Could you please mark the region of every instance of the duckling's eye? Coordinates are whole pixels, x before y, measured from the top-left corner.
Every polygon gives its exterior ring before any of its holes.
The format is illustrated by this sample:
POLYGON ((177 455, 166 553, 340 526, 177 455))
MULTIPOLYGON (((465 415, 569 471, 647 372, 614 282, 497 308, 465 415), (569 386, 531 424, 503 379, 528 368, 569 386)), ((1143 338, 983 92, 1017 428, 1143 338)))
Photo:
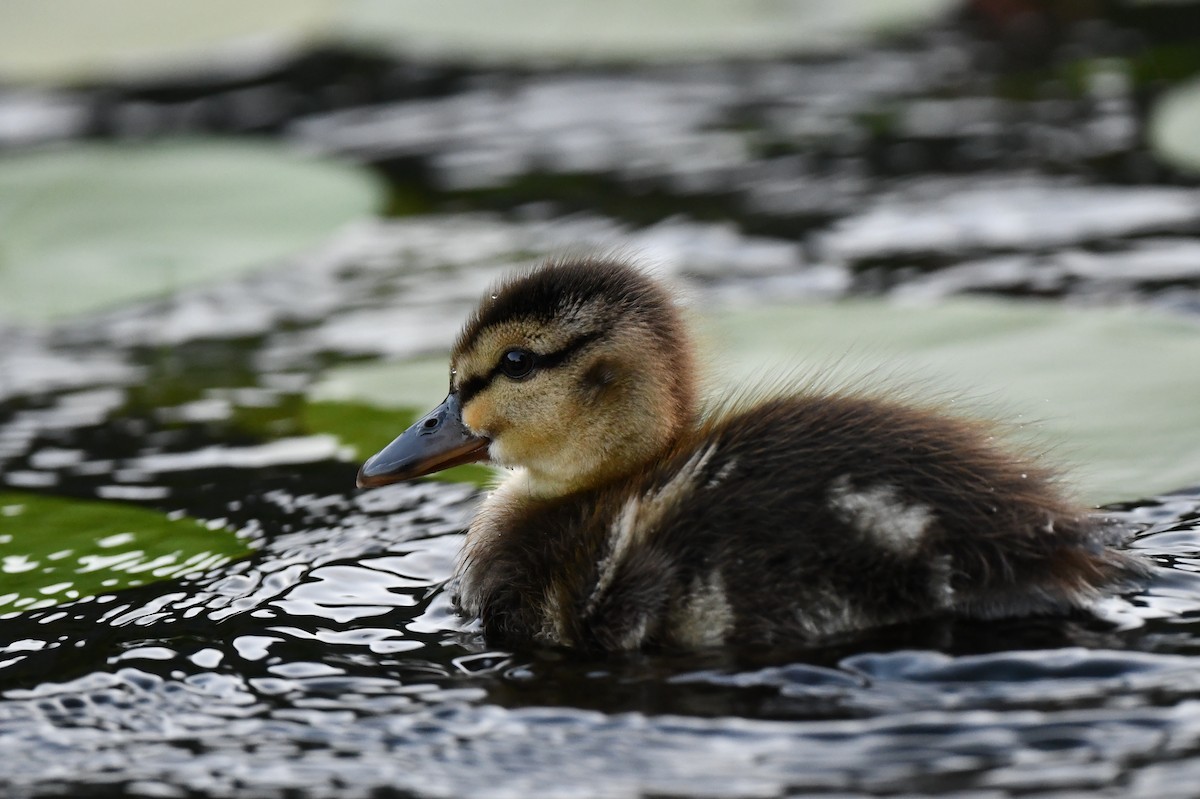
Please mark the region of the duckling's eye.
POLYGON ((535 357, 533 353, 523 349, 514 349, 504 352, 500 359, 499 368, 508 378, 519 379, 526 377, 533 371, 535 364, 535 357))

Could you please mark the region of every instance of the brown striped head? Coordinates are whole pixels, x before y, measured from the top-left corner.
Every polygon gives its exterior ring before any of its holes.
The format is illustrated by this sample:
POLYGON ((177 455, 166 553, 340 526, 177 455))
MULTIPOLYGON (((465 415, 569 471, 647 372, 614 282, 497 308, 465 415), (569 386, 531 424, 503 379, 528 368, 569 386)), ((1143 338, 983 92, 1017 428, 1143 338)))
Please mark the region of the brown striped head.
POLYGON ((500 465, 525 467, 538 494, 556 494, 595 485, 644 465, 665 450, 692 420, 696 407, 691 345, 672 297, 662 286, 628 264, 616 260, 574 259, 550 262, 501 282, 472 314, 455 344, 452 357, 452 390, 459 395, 463 421, 470 430, 491 440, 490 459, 500 465))
MULTIPOLYGON (((444 421, 458 452, 472 452, 470 441, 486 443, 488 460, 500 465, 527 469, 531 491, 549 497, 596 485, 638 469, 662 454, 695 419, 695 388, 690 340, 670 294, 661 285, 625 262, 603 259, 571 259, 550 262, 500 281, 471 315, 454 346, 451 363, 451 388, 447 403, 413 426, 393 446, 416 432, 440 434, 444 421), (442 419, 458 413, 458 420, 442 419)), ((396 476, 383 473, 386 450, 364 465, 359 484, 374 485, 415 476, 411 468, 396 476)), ((445 468, 434 457, 418 474, 445 468)))

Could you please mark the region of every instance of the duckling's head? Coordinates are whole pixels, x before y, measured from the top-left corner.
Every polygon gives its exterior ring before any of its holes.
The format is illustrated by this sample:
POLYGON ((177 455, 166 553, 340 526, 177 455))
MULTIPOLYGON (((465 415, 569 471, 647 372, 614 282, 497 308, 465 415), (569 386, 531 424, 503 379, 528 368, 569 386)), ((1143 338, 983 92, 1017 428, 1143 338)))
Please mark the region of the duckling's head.
POLYGON ((358 480, 360 486, 381 485, 431 473, 457 464, 481 460, 526 470, 530 491, 538 496, 554 496, 592 487, 637 470, 657 457, 694 423, 696 391, 691 343, 672 297, 661 285, 625 262, 605 259, 570 259, 550 262, 500 282, 472 313, 453 347, 450 372, 450 393, 444 402, 362 466, 358 480))

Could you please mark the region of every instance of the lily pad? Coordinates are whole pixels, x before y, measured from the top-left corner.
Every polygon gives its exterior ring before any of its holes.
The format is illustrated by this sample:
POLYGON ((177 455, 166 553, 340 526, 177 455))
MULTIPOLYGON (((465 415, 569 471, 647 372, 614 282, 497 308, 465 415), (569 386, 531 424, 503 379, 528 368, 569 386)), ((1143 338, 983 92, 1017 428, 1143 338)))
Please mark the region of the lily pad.
POLYGON ((690 60, 726 56, 749 57, 836 50, 878 33, 895 31, 937 19, 957 6, 952 0, 785 0, 769 3, 749 3, 738 0, 674 0, 649 3, 628 0, 561 3, 553 0, 513 0, 500 4, 482 4, 468 0, 444 0, 438 3, 398 4, 389 0, 347 0, 338 11, 343 35, 363 43, 419 55, 479 62, 600 61, 626 60, 643 61, 690 60))
MULTIPOLYGON (((1054 304, 958 300, 933 306, 900 305, 877 302, 772 307, 712 313, 699 320, 699 333, 717 393, 759 384, 769 387, 831 369, 834 383, 859 379, 915 386, 911 391, 944 401, 953 408, 1015 423, 1014 442, 1049 451, 1050 460, 1065 465, 1082 499, 1096 503, 1121 501, 1200 482, 1200 371, 1200 326, 1185 320, 1129 310, 1070 310, 1054 304)), ((314 391, 316 401, 347 407, 344 418, 328 415, 323 430, 343 435, 356 413, 348 403, 423 412, 441 399, 447 387, 445 358, 346 366, 331 370, 314 391)), ((407 416, 356 441, 365 453, 383 446, 413 417, 407 416)))
POLYGON ((348 42, 415 55, 471 61, 631 60, 650 61, 834 51, 875 34, 910 28, 948 13, 958 4, 952 0, 786 0, 770 3, 747 3, 736 0, 673 0, 655 3, 529 0, 482 4, 463 0, 418 4, 376 0, 262 0, 253 3, 219 0, 196 4, 152 0, 6 0, 0 7, 0 78, 13 83, 70 84, 127 78, 144 79, 183 73, 240 75, 269 68, 306 45, 348 42))
POLYGON ((0 613, 43 608, 119 589, 204 572, 251 552, 233 532, 189 518, 177 518, 124 504, 78 500, 15 492, 0 492, 0 613))
POLYGON ((327 371, 322 380, 311 389, 310 397, 313 401, 329 403, 364 402, 379 408, 403 408, 422 413, 434 407, 445 396, 449 386, 449 362, 447 356, 435 356, 399 361, 373 361, 343 365, 327 371))
POLYGON ((94 144, 0 158, 0 226, 6 233, 0 241, 0 317, 28 323, 90 312, 133 299, 164 295, 189 285, 226 278, 319 243, 339 227, 372 212, 381 205, 382 188, 366 171, 306 157, 276 145, 194 139, 137 144, 94 144))
POLYGON ((336 0, 260 0, 250 3, 233 0, 207 0, 203 3, 162 2, 158 0, 6 0, 0 6, 0 75, 9 82, 42 83, 93 82, 109 78, 140 77, 168 72, 233 69, 277 62, 324 29, 336 0))
POLYGON ((1179 168, 1192 172, 1200 172, 1200 91, 1200 80, 1192 80, 1165 93, 1160 99, 1149 120, 1149 141, 1159 155, 1179 168))

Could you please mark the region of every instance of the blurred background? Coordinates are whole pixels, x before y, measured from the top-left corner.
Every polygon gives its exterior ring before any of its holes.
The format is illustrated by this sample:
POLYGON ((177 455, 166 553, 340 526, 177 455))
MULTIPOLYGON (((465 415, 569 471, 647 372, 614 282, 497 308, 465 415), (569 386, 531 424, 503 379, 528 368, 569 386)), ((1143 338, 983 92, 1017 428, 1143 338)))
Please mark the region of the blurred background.
POLYGON ((1193 0, 543 0, 403 2, 388 0, 0 0, 0 735, 6 796, 901 796, 1193 796, 1196 783, 1200 562, 1200 3, 1193 0), (356 466, 445 394, 447 349, 466 313, 498 275, 547 255, 594 250, 627 253, 674 283, 696 322, 716 389, 834 366, 847 379, 868 371, 925 386, 948 403, 1012 421, 1012 436, 1067 464, 1080 497, 1109 511, 1164 568, 1155 586, 1110 608, 1111 619, 921 626, 758 660, 741 652, 578 665, 555 652, 493 653, 457 621, 442 590, 486 470, 464 466, 440 482, 353 493, 356 466))

